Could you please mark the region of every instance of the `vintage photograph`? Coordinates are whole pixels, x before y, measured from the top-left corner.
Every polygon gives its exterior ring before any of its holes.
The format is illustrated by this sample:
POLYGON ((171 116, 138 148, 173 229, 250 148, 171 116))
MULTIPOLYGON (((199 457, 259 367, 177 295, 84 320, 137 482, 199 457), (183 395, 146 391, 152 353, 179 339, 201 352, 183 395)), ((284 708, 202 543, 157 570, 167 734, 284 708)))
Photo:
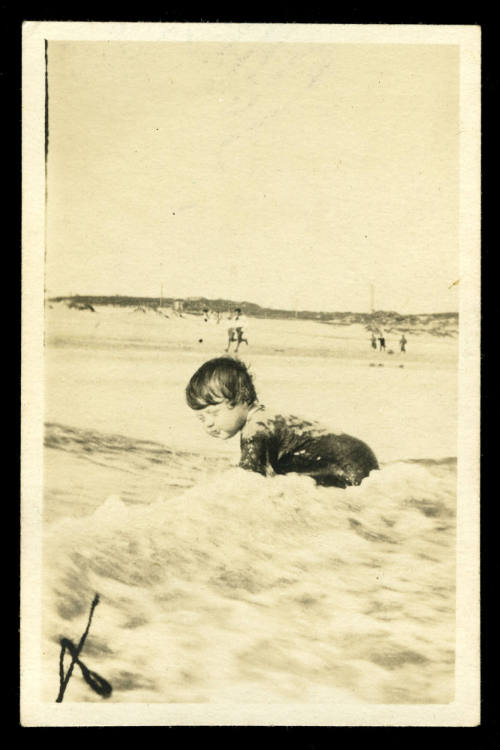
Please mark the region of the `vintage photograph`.
POLYGON ((265 24, 95 24, 25 23, 23 99, 23 248, 22 711, 25 725, 155 724, 411 724, 475 725, 479 720, 478 572, 479 266, 479 29, 475 27, 331 26, 265 24))

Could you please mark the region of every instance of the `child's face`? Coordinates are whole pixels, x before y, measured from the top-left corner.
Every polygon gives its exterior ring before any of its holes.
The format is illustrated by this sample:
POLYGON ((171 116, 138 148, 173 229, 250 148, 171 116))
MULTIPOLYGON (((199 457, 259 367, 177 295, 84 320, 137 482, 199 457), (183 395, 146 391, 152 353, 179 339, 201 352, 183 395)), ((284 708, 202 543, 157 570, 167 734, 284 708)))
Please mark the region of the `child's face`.
POLYGON ((199 411, 197 415, 207 433, 214 437, 225 440, 234 436, 244 425, 248 416, 249 406, 246 404, 237 404, 233 406, 226 400, 214 405, 210 405, 199 411))

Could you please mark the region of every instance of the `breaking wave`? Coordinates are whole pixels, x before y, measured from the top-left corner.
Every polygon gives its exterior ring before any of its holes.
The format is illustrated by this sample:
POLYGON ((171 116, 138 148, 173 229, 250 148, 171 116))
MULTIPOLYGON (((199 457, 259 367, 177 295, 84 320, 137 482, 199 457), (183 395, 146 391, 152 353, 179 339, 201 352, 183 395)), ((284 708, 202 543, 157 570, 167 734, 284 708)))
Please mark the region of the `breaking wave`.
MULTIPOLYGON (((372 473, 360 486, 343 489, 317 487, 309 477, 291 475, 266 478, 231 466, 228 458, 173 451, 154 443, 53 425, 47 425, 46 447, 57 455, 71 453, 83 473, 91 460, 99 468, 85 513, 62 508, 46 526, 44 538, 44 698, 52 701, 57 694, 59 641, 63 636, 77 642, 86 625, 91 600, 96 592, 101 596, 81 658, 102 676, 113 686, 112 702, 210 702, 355 701, 377 703, 447 703, 454 698, 456 459, 393 462, 372 473), (124 473, 119 492, 108 492, 119 471, 124 473), (155 476, 156 497, 144 478, 155 476)), ((75 672, 68 687, 66 701, 99 701, 75 672)), ((79 503, 76 490, 71 502, 79 503)))

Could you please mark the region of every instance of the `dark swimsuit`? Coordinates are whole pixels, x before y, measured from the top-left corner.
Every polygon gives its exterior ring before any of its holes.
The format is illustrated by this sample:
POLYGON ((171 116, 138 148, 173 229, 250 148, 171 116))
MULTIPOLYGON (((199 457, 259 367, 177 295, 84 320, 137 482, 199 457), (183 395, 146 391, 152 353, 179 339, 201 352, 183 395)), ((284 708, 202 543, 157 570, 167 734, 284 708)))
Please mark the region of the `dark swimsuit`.
POLYGON ((337 435, 330 433, 315 422, 303 420, 293 415, 269 414, 263 406, 258 406, 256 410, 250 413, 247 423, 241 434, 241 458, 239 467, 265 475, 294 473, 305 474, 315 479, 317 484, 328 486, 345 487, 358 484, 374 469, 379 469, 377 459, 369 447, 360 440, 343 433, 337 435))

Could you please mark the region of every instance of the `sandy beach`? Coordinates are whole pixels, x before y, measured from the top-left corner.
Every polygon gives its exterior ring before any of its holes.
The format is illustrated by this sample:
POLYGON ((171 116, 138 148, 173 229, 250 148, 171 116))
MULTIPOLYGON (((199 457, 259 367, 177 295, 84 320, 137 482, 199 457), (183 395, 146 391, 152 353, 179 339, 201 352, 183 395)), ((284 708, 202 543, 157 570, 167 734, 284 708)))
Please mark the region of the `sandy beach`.
MULTIPOLYGON (((343 490, 316 487, 312 479, 291 475, 270 480, 238 469, 238 439, 218 441, 205 435, 184 401, 184 388, 191 374, 206 359, 223 354, 226 341, 225 324, 206 323, 198 316, 179 318, 102 307, 92 314, 54 305, 48 312, 46 340, 44 498, 44 644, 42 693, 45 700, 55 700, 60 637, 78 638, 84 628, 91 599, 97 591, 102 598, 85 649, 87 663, 113 685, 112 702, 321 701, 385 703, 438 703, 453 700, 455 482, 456 478, 456 339, 407 334, 407 353, 398 353, 397 338, 388 334, 387 353, 371 350, 369 333, 360 326, 334 326, 298 320, 248 320, 248 342, 239 353, 250 366, 261 401, 322 422, 334 431, 344 431, 364 439, 374 450, 382 467, 356 487, 343 490)), ((101 701, 76 674, 68 688, 68 701, 101 701)))
MULTIPOLYGON (((249 319, 249 346, 242 344, 238 355, 252 368, 260 401, 321 420, 333 428, 357 435, 371 444, 381 462, 404 458, 456 456, 457 364, 457 338, 408 334, 407 353, 399 353, 398 336, 388 336, 387 349, 395 351, 393 355, 371 349, 369 333, 361 326, 335 326, 307 321, 249 319)), ((208 438, 193 426, 193 416, 184 403, 184 388, 192 373, 204 360, 223 354, 227 342, 225 321, 204 323, 202 317, 163 318, 151 311, 145 314, 127 309, 101 307, 94 313, 69 310, 60 304, 49 311, 46 340, 46 420, 161 442, 179 448, 230 452, 232 448, 208 438)))

